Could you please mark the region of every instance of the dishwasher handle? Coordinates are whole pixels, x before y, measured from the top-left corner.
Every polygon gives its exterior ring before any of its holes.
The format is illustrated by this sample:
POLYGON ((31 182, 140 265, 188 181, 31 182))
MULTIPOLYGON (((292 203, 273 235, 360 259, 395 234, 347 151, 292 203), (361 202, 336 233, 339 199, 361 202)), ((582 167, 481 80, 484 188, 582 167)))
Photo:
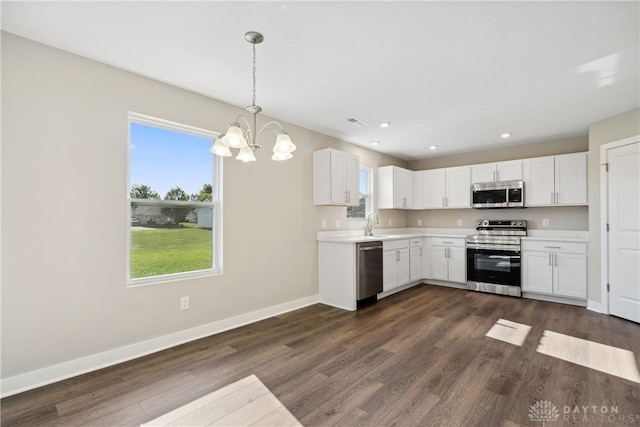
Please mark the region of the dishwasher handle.
POLYGON ((381 245, 377 246, 360 246, 359 249, 361 251, 367 251, 372 250, 381 249, 384 247, 381 245))

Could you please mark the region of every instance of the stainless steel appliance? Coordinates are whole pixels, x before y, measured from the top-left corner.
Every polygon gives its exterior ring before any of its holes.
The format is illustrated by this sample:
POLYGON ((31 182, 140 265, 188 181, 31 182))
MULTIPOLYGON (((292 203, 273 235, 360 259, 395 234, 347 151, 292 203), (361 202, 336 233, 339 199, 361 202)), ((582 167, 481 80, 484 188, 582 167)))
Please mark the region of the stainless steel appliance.
POLYGON ((477 220, 476 234, 466 236, 467 268, 467 288, 471 290, 521 297, 521 237, 526 236, 526 220, 488 220, 477 220))
POLYGON ((375 296, 379 293, 383 293, 383 246, 382 241, 372 241, 357 243, 357 262, 356 283, 357 287, 356 294, 356 300, 359 302, 375 296))
POLYGON ((479 209, 502 208, 513 208, 517 207, 521 208, 525 207, 524 200, 524 181, 502 181, 498 182, 476 183, 471 186, 472 207, 479 209))

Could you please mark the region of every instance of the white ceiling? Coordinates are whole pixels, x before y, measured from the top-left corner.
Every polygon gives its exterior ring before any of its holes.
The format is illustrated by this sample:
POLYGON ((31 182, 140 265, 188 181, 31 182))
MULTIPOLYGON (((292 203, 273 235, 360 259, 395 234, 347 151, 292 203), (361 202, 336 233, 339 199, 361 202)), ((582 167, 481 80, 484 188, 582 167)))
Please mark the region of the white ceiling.
POLYGON ((640 106, 640 14, 638 1, 616 2, 389 2, 238 2, 21 2, 1 1, 3 30, 243 107, 251 103, 252 46, 243 39, 246 30, 260 31, 266 40, 257 47, 257 103, 266 115, 408 160, 433 156, 586 134, 590 123, 640 106), (352 116, 369 124, 358 128, 346 120, 352 116), (499 135, 510 131, 514 135, 505 142, 499 135), (390 120, 391 126, 383 130, 377 124, 390 120), (374 148, 369 143, 375 139, 381 143, 374 148))

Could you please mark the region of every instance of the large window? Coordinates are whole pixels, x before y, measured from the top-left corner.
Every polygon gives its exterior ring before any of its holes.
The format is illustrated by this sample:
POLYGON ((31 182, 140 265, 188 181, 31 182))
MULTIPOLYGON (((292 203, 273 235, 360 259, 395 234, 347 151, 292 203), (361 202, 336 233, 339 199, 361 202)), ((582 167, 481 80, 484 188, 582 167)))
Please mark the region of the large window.
POLYGON ((220 272, 220 244, 221 216, 220 207, 221 171, 219 158, 208 151, 217 135, 212 132, 136 114, 129 113, 129 172, 128 187, 129 205, 128 216, 129 220, 127 254, 128 260, 127 285, 144 284, 212 274, 220 272))
POLYGON ((373 211, 372 196, 372 169, 364 167, 360 167, 359 172, 359 206, 351 206, 347 207, 347 218, 365 219, 367 213, 373 211))

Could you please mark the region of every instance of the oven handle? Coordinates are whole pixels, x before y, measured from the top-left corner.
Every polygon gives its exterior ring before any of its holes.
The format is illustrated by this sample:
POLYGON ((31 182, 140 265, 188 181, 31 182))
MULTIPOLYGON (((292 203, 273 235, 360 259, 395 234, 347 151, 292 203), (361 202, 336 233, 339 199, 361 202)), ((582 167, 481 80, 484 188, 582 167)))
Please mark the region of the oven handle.
POLYGON ((499 245, 495 245, 467 244, 466 247, 467 249, 496 250, 494 251, 511 252, 518 253, 521 251, 519 246, 514 248, 513 246, 499 245))

